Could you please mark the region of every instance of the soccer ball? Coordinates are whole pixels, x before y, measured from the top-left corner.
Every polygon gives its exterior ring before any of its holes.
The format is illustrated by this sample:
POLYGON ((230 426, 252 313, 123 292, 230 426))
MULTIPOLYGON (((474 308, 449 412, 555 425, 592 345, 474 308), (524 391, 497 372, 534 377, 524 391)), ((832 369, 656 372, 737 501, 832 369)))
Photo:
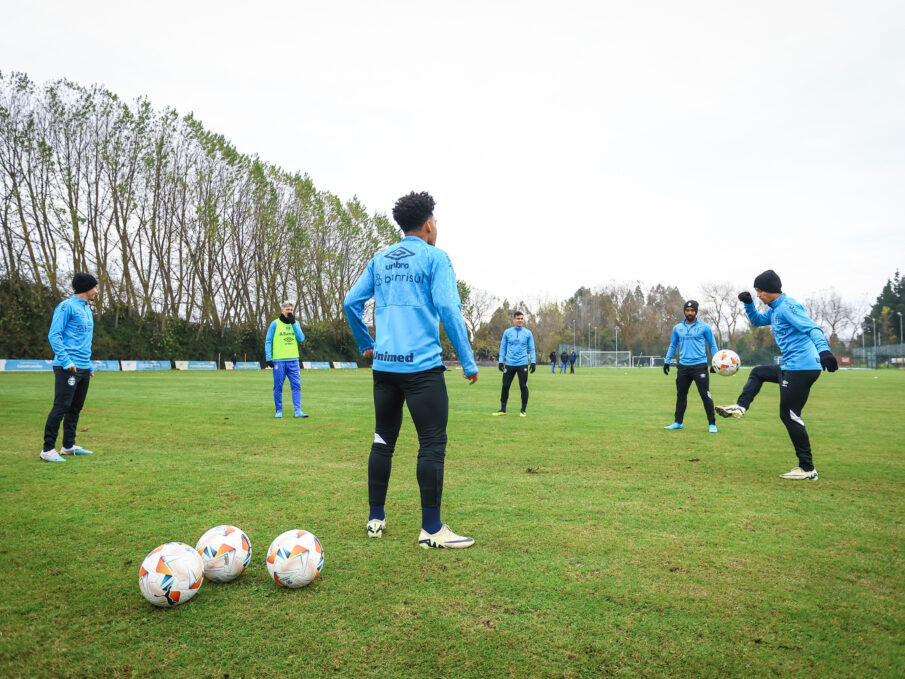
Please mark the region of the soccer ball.
POLYGON ((299 588, 308 585, 319 575, 324 563, 324 551, 318 539, 310 532, 292 529, 276 537, 268 549, 266 561, 268 572, 279 585, 289 588, 299 588))
POLYGON ((221 525, 210 529, 200 538, 195 548, 201 556, 203 563, 205 577, 214 582, 221 583, 229 582, 240 576, 246 569, 251 560, 252 550, 250 541, 243 531, 231 525, 221 525))
POLYGON ((147 555, 141 565, 139 573, 139 588, 144 597, 155 606, 164 607, 171 607, 183 604, 196 594, 204 579, 204 567, 200 554, 189 545, 181 542, 170 542, 156 548, 147 555))
POLYGON ((730 376, 736 373, 741 365, 739 356, 732 350, 724 349, 719 351, 713 356, 712 365, 715 371, 722 376, 730 376))

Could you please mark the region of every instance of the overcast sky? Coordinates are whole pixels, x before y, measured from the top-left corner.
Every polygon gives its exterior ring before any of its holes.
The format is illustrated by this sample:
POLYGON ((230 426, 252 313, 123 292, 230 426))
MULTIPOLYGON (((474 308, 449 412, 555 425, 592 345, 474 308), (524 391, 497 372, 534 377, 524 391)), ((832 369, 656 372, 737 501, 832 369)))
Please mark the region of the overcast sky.
POLYGON ((508 299, 565 299, 582 285, 594 288, 613 281, 673 284, 690 297, 709 281, 731 281, 746 286, 766 267, 777 270, 788 293, 801 299, 832 286, 851 300, 872 301, 898 268, 905 272, 905 7, 900 1, 660 2, 338 1, 304 2, 15 2, 3 0, 0 71, 24 71, 39 83, 58 78, 101 84, 129 100, 143 94, 156 106, 194 115, 250 155, 311 176, 317 186, 345 198, 357 195, 371 210, 389 213, 396 198, 411 190, 428 190, 437 198, 438 245, 451 254, 458 277, 508 299))

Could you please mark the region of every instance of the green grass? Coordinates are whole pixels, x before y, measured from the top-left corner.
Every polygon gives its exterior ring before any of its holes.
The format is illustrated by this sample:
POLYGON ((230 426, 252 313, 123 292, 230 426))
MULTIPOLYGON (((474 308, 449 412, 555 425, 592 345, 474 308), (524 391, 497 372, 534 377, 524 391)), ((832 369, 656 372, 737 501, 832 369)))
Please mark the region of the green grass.
MULTIPOLYGON (((447 375, 451 405, 443 517, 454 529, 477 538, 472 550, 437 552, 417 548, 420 514, 415 476, 416 436, 406 413, 387 504, 388 530, 382 540, 367 540, 366 460, 374 429, 368 370, 303 372, 303 406, 312 418, 273 420, 269 373, 100 373, 94 378, 80 425, 79 442, 97 453, 55 465, 37 458, 54 384, 50 374, 0 374, 0 676, 65 676, 620 677, 899 677, 905 675, 905 527, 905 372, 842 371, 820 377, 804 412, 821 478, 815 484, 779 480, 796 462, 778 414, 778 389, 769 384, 742 421, 718 421, 719 435, 707 435, 704 412, 692 387, 684 432, 662 431, 672 419, 675 380, 655 370, 582 370, 574 375, 551 375, 542 368, 531 379, 529 417, 490 418, 498 403, 500 374, 486 369, 473 387, 454 372, 447 375), (168 540, 194 543, 206 529, 231 522, 249 533, 254 549, 252 564, 242 578, 226 586, 207 582, 190 603, 172 610, 154 609, 139 594, 136 572, 147 551, 168 540), (326 549, 323 576, 303 590, 283 590, 268 578, 263 557, 272 538, 291 527, 314 531, 326 549)), ((716 402, 732 402, 742 387, 744 375, 710 380, 716 402)))

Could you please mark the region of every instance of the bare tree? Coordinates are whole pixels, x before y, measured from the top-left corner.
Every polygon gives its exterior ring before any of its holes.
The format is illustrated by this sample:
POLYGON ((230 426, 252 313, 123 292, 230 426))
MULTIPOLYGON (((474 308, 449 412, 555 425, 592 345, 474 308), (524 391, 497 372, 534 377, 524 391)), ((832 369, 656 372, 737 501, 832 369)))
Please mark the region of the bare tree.
POLYGON ((708 323, 713 327, 718 345, 724 347, 733 348, 738 337, 744 332, 746 315, 744 309, 744 305, 738 299, 738 291, 740 287, 730 282, 706 283, 702 288, 702 298, 701 319, 708 323))

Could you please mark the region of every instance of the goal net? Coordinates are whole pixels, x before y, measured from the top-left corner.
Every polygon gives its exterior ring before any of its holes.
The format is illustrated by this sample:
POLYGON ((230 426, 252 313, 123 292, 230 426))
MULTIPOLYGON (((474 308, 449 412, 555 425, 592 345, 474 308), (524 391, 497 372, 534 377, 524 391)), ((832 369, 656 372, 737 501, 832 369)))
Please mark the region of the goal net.
POLYGON ((582 367, 632 367, 632 355, 630 351, 601 351, 581 350, 579 358, 579 365, 582 367))
POLYGON ((660 356, 646 355, 633 356, 633 363, 634 367, 649 367, 651 368, 658 367, 662 368, 664 361, 664 357, 660 356))

